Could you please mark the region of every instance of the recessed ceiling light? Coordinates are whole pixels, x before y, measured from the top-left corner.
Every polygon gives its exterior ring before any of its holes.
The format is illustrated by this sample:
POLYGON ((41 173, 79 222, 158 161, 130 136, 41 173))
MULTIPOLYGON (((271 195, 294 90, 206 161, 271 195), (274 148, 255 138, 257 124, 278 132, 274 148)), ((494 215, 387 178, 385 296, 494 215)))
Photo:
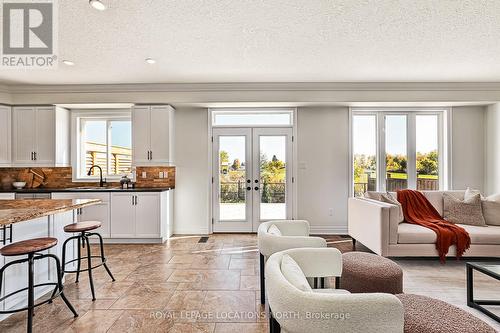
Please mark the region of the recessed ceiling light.
POLYGON ((65 65, 70 66, 74 66, 75 64, 75 63, 69 60, 64 60, 62 61, 65 65))
POLYGON ((94 8, 101 11, 104 11, 106 8, 105 4, 104 4, 99 0, 89 0, 89 4, 94 8))
POLYGON ((157 61, 151 58, 147 58, 145 59, 146 63, 151 64, 155 64, 156 62, 157 61))

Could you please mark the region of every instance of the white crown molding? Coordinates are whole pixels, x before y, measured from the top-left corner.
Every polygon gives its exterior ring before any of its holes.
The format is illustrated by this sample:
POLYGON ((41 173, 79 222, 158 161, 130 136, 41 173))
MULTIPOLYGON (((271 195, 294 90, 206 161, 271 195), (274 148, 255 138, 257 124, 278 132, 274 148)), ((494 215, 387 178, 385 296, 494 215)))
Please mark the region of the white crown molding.
POLYGON ((500 92, 500 82, 420 82, 416 83, 400 82, 365 82, 361 83, 351 82, 312 83, 304 82, 295 83, 176 83, 154 84, 120 84, 76 85, 72 84, 64 85, 0 85, 0 93, 3 89, 13 94, 63 93, 115 93, 138 92, 184 92, 249 91, 364 91, 467 91, 500 92))

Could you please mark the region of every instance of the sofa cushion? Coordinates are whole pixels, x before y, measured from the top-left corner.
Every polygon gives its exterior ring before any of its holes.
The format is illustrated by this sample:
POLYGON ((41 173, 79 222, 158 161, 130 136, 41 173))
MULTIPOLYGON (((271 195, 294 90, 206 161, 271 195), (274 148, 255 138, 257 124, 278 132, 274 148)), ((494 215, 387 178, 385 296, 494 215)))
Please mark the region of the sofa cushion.
POLYGON ((384 202, 389 203, 397 207, 397 222, 400 223, 404 221, 404 215, 401 203, 399 203, 395 197, 391 194, 390 193, 386 193, 381 195, 381 201, 384 202))
POLYGON ((368 191, 363 194, 364 199, 365 198, 380 201, 381 201, 381 198, 382 192, 370 191, 368 191))
MULTIPOLYGON (((415 224, 407 223, 400 223, 398 229, 398 244, 435 244, 437 237, 435 232, 430 229, 415 224)), ((465 229, 470 235, 472 244, 495 245, 500 245, 500 226, 491 226, 483 227, 466 225, 456 224, 465 229)))
POLYGON ((487 225, 500 226, 500 194, 495 194, 497 195, 490 196, 486 198, 482 201, 483 214, 487 225))
POLYGON ((272 224, 267 231, 270 234, 277 236, 282 236, 282 234, 279 228, 274 224, 272 224))
POLYGON ((443 217, 444 209, 443 193, 448 193, 458 199, 463 200, 465 191, 421 191, 424 195, 438 212, 443 217))
POLYGON ((288 282, 298 289, 305 292, 312 292, 312 289, 299 265, 297 263, 290 255, 284 254, 282 258, 281 265, 281 270, 283 275, 288 282))
POLYGON ((450 222, 457 224, 473 225, 478 226, 487 226, 483 216, 481 201, 481 197, 479 193, 467 198, 462 201, 447 193, 443 193, 444 203, 444 213, 443 218, 450 222))

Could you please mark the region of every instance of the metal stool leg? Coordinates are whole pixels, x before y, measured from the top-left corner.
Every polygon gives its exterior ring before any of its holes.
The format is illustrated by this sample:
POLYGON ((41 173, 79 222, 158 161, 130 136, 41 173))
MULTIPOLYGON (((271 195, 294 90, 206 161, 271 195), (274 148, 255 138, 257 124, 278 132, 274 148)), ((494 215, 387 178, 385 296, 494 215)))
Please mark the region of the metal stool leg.
POLYGON ((104 254, 104 249, 102 236, 98 233, 92 233, 92 235, 94 235, 98 236, 100 244, 101 260, 103 262, 103 266, 104 266, 108 274, 111 278, 114 283, 115 279, 106 263, 106 260, 104 254))
POLYGON ((87 256, 88 268, 88 272, 90 283, 91 290, 92 296, 92 301, 96 301, 95 294, 93 281, 92 272, 91 253, 90 245, 89 240, 87 236, 82 236, 84 237, 84 241, 86 245, 87 249, 87 256))
MULTIPOLYGON (((77 255, 78 260, 77 261, 77 270, 75 283, 77 283, 79 282, 79 278, 81 263, 81 237, 78 237, 77 244, 78 244, 77 255)), ((63 270, 64 272, 64 269, 63 270)))
POLYGON ((27 332, 30 333, 32 332, 33 321, 34 311, 34 255, 35 254, 32 253, 28 254, 28 315, 27 328, 27 332))
POLYGON ((265 262, 264 254, 263 256, 260 252, 260 290, 261 304, 265 304, 265 278, 264 274, 265 262))
POLYGON ((78 314, 72 305, 66 297, 63 291, 63 282, 62 284, 63 273, 60 262, 57 256, 52 256, 51 254, 51 257, 55 259, 56 264, 58 284, 58 288, 61 297, 67 306, 71 311, 73 313, 74 317, 78 317, 78 314))

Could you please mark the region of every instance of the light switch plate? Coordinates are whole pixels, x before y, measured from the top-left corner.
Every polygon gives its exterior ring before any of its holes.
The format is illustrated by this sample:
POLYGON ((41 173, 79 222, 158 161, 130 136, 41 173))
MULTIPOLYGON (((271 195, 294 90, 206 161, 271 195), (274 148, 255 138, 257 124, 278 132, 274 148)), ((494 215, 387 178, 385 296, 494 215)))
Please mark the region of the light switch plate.
POLYGON ((147 176, 147 174, 144 170, 142 173, 142 178, 146 178, 147 176))
POLYGON ((164 178, 164 173, 160 171, 159 173, 159 177, 160 179, 164 178))
POLYGON ((164 171, 163 174, 164 174, 164 178, 168 178, 168 171, 164 171))

